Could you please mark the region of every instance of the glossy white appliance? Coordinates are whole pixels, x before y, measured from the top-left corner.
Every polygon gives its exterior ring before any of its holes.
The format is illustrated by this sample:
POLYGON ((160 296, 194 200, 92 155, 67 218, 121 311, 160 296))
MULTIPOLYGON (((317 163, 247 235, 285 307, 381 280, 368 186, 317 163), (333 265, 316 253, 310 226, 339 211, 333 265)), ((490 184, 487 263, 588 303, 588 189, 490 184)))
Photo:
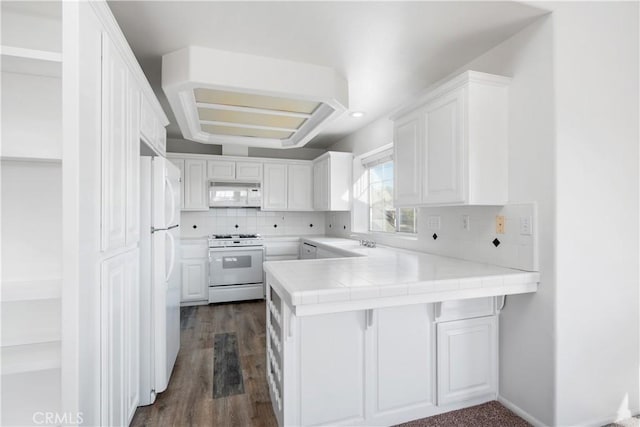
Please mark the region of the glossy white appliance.
POLYGON ((180 275, 177 267, 179 258, 180 192, 180 172, 177 167, 162 157, 141 157, 141 290, 140 299, 141 305, 140 330, 140 405, 153 404, 156 394, 166 390, 177 356, 180 343, 180 275))
POLYGON ((264 274, 262 265, 264 257, 264 247, 262 237, 256 234, 240 234, 236 235, 210 235, 209 240, 209 266, 210 270, 209 291, 209 303, 260 299, 264 299, 264 274))
POLYGON ((209 207, 261 207, 261 192, 260 183, 232 182, 216 182, 212 181, 209 185, 209 207))

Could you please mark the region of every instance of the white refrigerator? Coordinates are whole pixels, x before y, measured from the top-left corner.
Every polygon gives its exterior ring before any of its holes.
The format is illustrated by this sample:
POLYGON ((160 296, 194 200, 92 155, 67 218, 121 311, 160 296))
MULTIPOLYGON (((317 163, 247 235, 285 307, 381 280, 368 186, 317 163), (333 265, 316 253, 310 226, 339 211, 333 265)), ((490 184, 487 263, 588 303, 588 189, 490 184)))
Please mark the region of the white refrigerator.
POLYGON ((141 305, 140 332, 140 406, 154 403, 156 395, 167 388, 180 346, 180 306, 181 276, 179 271, 180 249, 179 231, 180 219, 180 171, 175 165, 161 157, 151 157, 141 156, 141 290, 140 299, 141 305))

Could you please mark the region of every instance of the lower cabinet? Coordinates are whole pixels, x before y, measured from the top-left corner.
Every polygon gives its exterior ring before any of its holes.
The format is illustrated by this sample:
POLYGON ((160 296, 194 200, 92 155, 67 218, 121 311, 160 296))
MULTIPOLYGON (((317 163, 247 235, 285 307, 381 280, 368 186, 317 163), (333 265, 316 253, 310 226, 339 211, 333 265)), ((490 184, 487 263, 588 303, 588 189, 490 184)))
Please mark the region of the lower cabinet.
POLYGON ((187 302, 203 300, 208 300, 207 272, 208 261, 205 259, 196 259, 192 260, 181 260, 182 286, 182 291, 181 302, 187 302))
POLYGON ((431 407, 435 405, 435 377, 436 357, 434 344, 435 340, 435 329, 433 321, 433 308, 431 304, 416 304, 416 305, 385 308, 374 310, 371 356, 372 372, 367 377, 372 379, 372 400, 371 417, 374 421, 378 417, 400 411, 431 407))
POLYGON ((443 405, 463 401, 495 392, 497 379, 497 315, 439 323, 437 328, 438 374, 438 404, 443 405))
POLYGON ((208 246, 206 239, 198 239, 194 240, 184 239, 181 242, 182 257, 180 263, 182 284, 181 295, 181 306, 194 305, 208 303, 208 273, 209 269, 208 246))
MULTIPOLYGON (((267 364, 276 367, 268 377, 273 406, 280 425, 393 425, 496 399, 497 369, 497 316, 494 311, 488 316, 442 321, 437 320, 444 312, 438 304, 420 304, 296 317, 273 287, 267 286, 267 364)), ((479 300, 457 305, 445 304, 447 317, 479 310, 485 302, 479 300)), ((486 304, 494 310, 493 298, 487 298, 486 304)), ((267 284, 274 279, 267 273, 267 284)))
POLYGON ((139 276, 139 250, 135 249, 103 261, 101 271, 101 403, 102 425, 119 426, 128 426, 139 403, 139 276))
POLYGON ((300 320, 300 364, 300 425, 322 425, 351 424, 364 419, 365 379, 365 312, 357 311, 305 317, 300 320))

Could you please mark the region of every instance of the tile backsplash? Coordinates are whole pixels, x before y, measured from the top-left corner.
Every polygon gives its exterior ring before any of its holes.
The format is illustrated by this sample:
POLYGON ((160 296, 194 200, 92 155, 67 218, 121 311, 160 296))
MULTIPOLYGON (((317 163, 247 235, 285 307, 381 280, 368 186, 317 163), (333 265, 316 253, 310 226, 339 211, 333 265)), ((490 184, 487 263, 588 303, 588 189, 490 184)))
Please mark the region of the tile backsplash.
POLYGON ((537 225, 537 211, 535 203, 514 203, 503 206, 468 206, 420 208, 418 219, 418 234, 414 237, 380 233, 369 235, 365 233, 355 233, 351 231, 351 218, 349 212, 327 213, 326 234, 342 237, 367 236, 381 244, 463 259, 530 271, 538 271, 537 225), (496 216, 505 216, 505 234, 496 234, 496 216), (521 230, 521 222, 530 218, 531 235, 523 234, 521 230), (464 229, 463 216, 468 216, 469 230, 464 229), (429 227, 439 223, 439 228, 429 227))
POLYGON ((215 208, 208 211, 196 212, 183 211, 181 215, 181 237, 202 237, 210 234, 257 233, 264 236, 291 235, 312 235, 325 234, 325 212, 280 212, 264 211, 253 208, 215 208))

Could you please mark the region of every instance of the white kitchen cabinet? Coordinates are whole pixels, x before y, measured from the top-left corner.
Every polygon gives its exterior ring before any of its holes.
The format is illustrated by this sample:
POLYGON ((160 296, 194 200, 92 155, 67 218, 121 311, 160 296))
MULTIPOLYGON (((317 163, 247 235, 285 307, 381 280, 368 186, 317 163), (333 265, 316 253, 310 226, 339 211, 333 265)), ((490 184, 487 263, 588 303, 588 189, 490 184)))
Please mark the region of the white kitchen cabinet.
POLYGON ((394 157, 396 176, 395 207, 430 205, 504 205, 508 199, 508 139, 508 90, 509 78, 482 73, 468 71, 441 85, 394 115, 394 157))
POLYGON ((102 399, 102 424, 124 426, 130 423, 139 402, 139 332, 138 320, 139 300, 139 251, 136 249, 108 259, 102 262, 101 283, 101 349, 102 393, 109 398, 102 399))
POLYGON ((331 152, 327 152, 313 161, 313 206, 315 210, 326 211, 350 211, 351 205, 352 165, 353 157, 351 153, 331 152))
POLYGON ((207 162, 203 160, 186 159, 184 163, 184 204, 183 209, 193 211, 208 210, 207 179, 207 162))
POLYGON ((129 78, 131 83, 128 88, 127 128, 126 153, 126 235, 125 242, 127 246, 133 245, 138 243, 140 239, 140 104, 141 93, 139 89, 133 82, 133 78, 129 78))
POLYGON ((420 116, 414 114, 394 124, 394 161, 397 166, 394 169, 394 206, 416 205, 420 203, 421 199, 420 175, 419 170, 421 166, 422 136, 424 129, 420 116))
POLYGON ((418 407, 427 408, 435 405, 436 382, 435 373, 436 365, 435 342, 435 332, 432 304, 418 304, 407 306, 383 308, 374 311, 373 326, 374 333, 370 348, 371 356, 371 367, 372 391, 370 395, 372 402, 372 421, 391 412, 407 409, 414 410, 418 407))
POLYGON ((464 203, 463 182, 464 176, 463 117, 464 100, 465 94, 464 89, 458 89, 439 98, 428 105, 424 112, 425 131, 422 163, 425 167, 422 176, 422 201, 429 204, 446 203, 464 203))
POLYGON ((314 161, 313 166, 313 206, 315 210, 329 210, 329 158, 326 157, 322 159, 314 161))
POLYGON ((128 96, 129 72, 127 67, 114 46, 108 36, 104 33, 102 47, 103 51, 102 74, 102 196, 102 240, 101 244, 103 252, 124 247, 126 242, 127 194, 127 175, 126 170, 129 133, 128 122, 129 100, 128 96))
POLYGON ((139 121, 140 125, 140 137, 151 147, 155 150, 157 154, 164 156, 166 153, 166 131, 159 118, 155 112, 146 96, 142 95, 139 101, 140 117, 139 121))
POLYGON ((206 300, 208 297, 207 270, 208 266, 208 259, 183 259, 181 262, 182 284, 182 291, 181 302, 202 301, 206 300))
POLYGON ((173 164, 177 166, 180 172, 180 205, 181 209, 184 209, 185 193, 184 191, 185 187, 185 159, 169 159, 173 164))
POLYGON ((298 363, 300 379, 300 418, 296 425, 322 425, 353 424, 364 419, 364 403, 365 397, 363 385, 365 381, 365 311, 351 311, 320 316, 311 316, 300 319, 298 339, 300 340, 300 350, 298 363), (325 369, 318 369, 321 365, 325 369))
POLYGON ((207 178, 210 180, 234 180, 236 172, 236 164, 234 161, 216 160, 207 160, 207 178))
POLYGON ((181 296, 181 305, 184 306, 204 304, 208 303, 208 276, 209 270, 208 247, 208 243, 206 239, 183 239, 181 242, 181 256, 180 263, 182 283, 181 296))
POLYGON ((438 323, 437 328, 437 362, 438 384, 438 404, 443 405, 488 395, 494 395, 496 391, 497 375, 497 316, 483 317, 438 323))
POLYGON ((287 206, 288 210, 299 211, 304 211, 313 210, 313 187, 312 183, 313 179, 311 164, 288 164, 288 175, 287 206))
POLYGON ((262 193, 262 210, 277 210, 279 211, 287 209, 287 164, 275 163, 266 163, 264 166, 264 173, 262 193))
POLYGON ((263 166, 261 162, 236 162, 235 171, 235 176, 236 180, 257 181, 261 181, 263 172, 263 166))

